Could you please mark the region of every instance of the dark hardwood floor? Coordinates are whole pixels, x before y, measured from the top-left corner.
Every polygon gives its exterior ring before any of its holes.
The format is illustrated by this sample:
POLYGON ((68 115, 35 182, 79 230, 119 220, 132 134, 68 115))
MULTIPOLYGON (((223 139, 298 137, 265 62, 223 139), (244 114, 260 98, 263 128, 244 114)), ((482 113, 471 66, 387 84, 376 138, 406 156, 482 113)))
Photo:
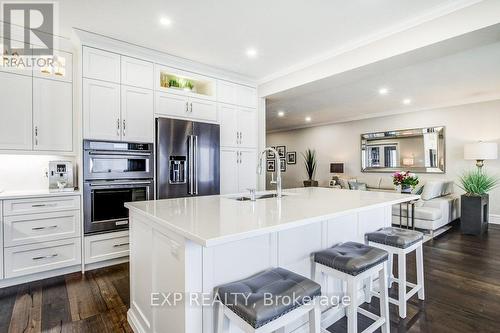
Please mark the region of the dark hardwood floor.
MULTIPOLYGON (((426 243, 424 249, 426 294, 426 301, 420 302, 415 297, 409 302, 408 317, 404 320, 399 320, 396 307, 391 304, 391 332, 500 332, 500 226, 492 226, 489 233, 482 238, 478 237, 461 235, 457 227, 434 240, 426 243)), ((128 265, 125 264, 89 272, 83 276, 77 273, 13 287, 0 289, 0 333, 27 332, 132 332, 126 321, 126 314, 129 304, 129 288, 128 265)), ((408 257, 408 273, 410 281, 415 279, 415 255, 408 257)), ((346 332, 345 318, 328 329, 332 332, 346 332)), ((368 326, 371 322, 366 318, 359 316, 360 330, 368 326)), ((378 311, 375 297, 371 304, 365 307, 378 311)))

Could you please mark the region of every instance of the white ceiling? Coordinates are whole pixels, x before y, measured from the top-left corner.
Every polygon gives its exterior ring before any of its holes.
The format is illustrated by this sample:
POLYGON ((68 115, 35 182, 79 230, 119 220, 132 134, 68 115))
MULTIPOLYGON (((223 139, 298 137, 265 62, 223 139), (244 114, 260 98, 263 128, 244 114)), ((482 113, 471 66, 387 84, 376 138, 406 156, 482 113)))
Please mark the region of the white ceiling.
POLYGON ((69 36, 72 27, 76 27, 193 60, 258 79, 268 76, 337 49, 341 49, 395 29, 399 29, 428 17, 447 12, 471 1, 459 0, 316 0, 309 1, 297 0, 192 0, 188 1, 156 0, 64 0, 60 3, 60 35, 69 36), (174 22, 170 28, 160 27, 159 22, 161 16, 167 16, 174 22), (245 49, 255 47, 260 55, 255 59, 247 59, 245 49))
POLYGON ((389 59, 379 63, 295 88, 267 97, 267 130, 272 131, 367 118, 432 108, 500 98, 500 66, 498 65, 500 57, 500 27, 495 26, 487 31, 481 31, 405 55, 389 59), (381 96, 378 91, 382 86, 390 90, 387 95, 381 96), (404 98, 411 98, 412 104, 408 106, 402 104, 404 98), (285 116, 281 118, 276 114, 281 110, 285 112, 285 116), (309 123, 305 122, 306 115, 313 120, 309 123))

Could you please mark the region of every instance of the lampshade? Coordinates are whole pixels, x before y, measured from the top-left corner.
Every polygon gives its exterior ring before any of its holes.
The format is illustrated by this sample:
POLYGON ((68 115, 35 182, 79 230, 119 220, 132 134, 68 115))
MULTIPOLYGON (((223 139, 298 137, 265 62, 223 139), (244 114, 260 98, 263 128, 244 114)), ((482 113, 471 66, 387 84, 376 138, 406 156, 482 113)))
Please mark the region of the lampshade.
POLYGON ((330 173, 344 173, 344 164, 342 163, 331 163, 330 166, 330 173))
POLYGON ((469 160, 494 160, 498 158, 498 147, 497 143, 493 142, 475 142, 477 143, 472 143, 464 145, 464 159, 469 160))

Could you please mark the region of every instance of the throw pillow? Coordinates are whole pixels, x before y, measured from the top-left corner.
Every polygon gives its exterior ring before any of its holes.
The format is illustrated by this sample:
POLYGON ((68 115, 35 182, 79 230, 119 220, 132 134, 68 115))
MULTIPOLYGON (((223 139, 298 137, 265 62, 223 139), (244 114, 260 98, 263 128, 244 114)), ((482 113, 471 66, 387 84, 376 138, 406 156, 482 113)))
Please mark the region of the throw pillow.
POLYGON ((349 188, 352 190, 356 190, 367 191, 367 187, 365 183, 362 183, 354 181, 349 181, 349 188))
POLYGON ((441 195, 443 196, 451 194, 454 192, 454 182, 452 181, 445 181, 443 187, 441 195))
POLYGON ((421 197, 424 200, 430 200, 434 198, 440 197, 443 190, 444 182, 445 181, 430 181, 425 184, 421 197))

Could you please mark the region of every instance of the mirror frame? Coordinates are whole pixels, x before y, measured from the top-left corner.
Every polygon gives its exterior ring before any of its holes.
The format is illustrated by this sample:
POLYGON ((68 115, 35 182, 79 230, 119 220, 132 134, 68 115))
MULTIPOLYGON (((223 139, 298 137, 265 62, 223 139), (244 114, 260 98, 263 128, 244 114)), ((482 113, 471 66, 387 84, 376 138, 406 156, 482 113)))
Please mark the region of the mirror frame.
POLYGON ((445 126, 436 126, 434 127, 428 127, 388 131, 368 133, 361 134, 360 156, 361 160, 361 172, 366 173, 392 173, 398 171, 409 171, 417 173, 442 174, 446 173, 446 139, 445 126), (442 152, 438 152, 438 157, 442 155, 443 160, 443 164, 442 168, 409 167, 402 166, 397 168, 387 167, 374 168, 366 167, 366 161, 364 157, 366 154, 366 148, 367 144, 370 139, 394 139, 404 137, 413 136, 426 133, 431 133, 434 132, 439 132, 439 138, 443 140, 443 147, 442 152), (424 171, 421 169, 427 169, 424 171), (433 169, 435 170, 428 170, 433 169))

